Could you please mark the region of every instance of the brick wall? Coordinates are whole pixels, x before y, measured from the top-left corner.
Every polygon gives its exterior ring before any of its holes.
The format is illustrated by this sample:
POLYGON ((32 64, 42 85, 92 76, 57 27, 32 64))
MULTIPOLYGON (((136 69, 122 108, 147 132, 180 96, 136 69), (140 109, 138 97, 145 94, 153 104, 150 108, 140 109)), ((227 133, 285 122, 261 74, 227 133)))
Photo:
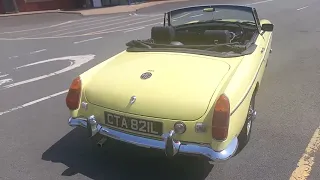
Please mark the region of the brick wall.
POLYGON ((49 10, 62 9, 67 9, 72 8, 75 6, 75 2, 78 0, 50 0, 42 2, 25 2, 25 0, 16 0, 20 12, 33 11, 49 10))
POLYGON ((0 0, 0 14, 4 13, 4 8, 2 2, 2 0, 0 0))

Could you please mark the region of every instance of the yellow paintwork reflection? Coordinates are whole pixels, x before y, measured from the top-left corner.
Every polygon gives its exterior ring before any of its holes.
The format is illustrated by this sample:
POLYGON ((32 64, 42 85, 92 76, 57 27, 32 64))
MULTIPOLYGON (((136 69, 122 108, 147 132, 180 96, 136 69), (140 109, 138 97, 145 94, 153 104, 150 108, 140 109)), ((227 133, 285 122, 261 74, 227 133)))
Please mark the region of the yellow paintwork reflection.
POLYGON ((204 7, 203 12, 213 12, 214 10, 214 8, 205 8, 204 7))
MULTIPOLYGON (((219 19, 218 21, 233 22, 241 22, 239 23, 243 22, 243 21, 236 19, 219 19)), ((191 21, 184 24, 191 24, 201 22, 200 20, 195 20, 191 21)), ((254 23, 254 21, 249 21, 252 22, 254 23)), ((246 22, 248 22, 247 20, 246 22)))
POLYGON ((190 24, 199 22, 199 20, 194 20, 196 21, 191 21, 184 24, 190 24))

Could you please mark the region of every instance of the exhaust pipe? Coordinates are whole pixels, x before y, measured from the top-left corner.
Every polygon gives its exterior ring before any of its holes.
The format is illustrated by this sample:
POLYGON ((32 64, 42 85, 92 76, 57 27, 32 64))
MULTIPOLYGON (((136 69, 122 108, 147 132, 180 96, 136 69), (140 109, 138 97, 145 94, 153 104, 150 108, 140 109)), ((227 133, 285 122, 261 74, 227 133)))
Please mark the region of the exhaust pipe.
POLYGON ((106 137, 102 137, 104 138, 100 138, 102 139, 97 143, 98 147, 102 148, 105 143, 107 140, 107 138, 106 137))

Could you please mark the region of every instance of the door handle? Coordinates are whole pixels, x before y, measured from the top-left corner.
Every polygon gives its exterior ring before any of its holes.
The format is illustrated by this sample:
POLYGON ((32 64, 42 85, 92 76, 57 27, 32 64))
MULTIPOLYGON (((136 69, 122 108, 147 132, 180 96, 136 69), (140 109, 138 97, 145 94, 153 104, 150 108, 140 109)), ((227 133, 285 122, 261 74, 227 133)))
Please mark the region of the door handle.
POLYGON ((265 50, 265 48, 262 48, 261 51, 262 54, 265 50))

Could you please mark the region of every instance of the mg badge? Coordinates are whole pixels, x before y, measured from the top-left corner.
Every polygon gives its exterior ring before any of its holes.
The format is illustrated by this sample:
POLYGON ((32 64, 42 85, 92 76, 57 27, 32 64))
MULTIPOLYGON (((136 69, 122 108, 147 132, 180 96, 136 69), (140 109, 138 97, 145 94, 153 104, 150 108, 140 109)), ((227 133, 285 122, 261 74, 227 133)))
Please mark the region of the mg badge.
POLYGON ((130 104, 133 104, 136 100, 136 96, 132 96, 130 99, 130 104))
POLYGON ((142 79, 147 79, 151 77, 152 75, 152 73, 148 72, 143 73, 140 77, 142 79))

